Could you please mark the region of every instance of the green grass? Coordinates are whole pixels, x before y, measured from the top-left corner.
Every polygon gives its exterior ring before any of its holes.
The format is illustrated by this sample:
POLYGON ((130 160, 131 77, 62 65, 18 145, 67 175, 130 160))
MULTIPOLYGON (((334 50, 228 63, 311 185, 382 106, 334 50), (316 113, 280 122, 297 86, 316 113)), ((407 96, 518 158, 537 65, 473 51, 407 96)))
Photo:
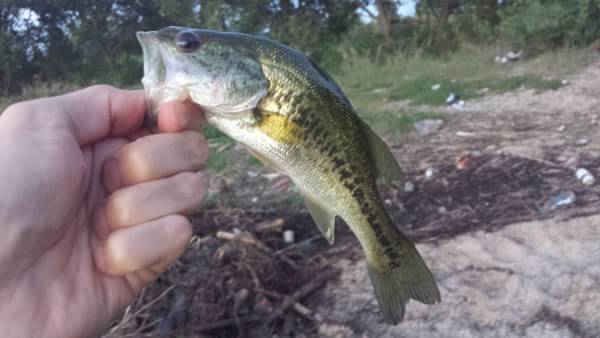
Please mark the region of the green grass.
POLYGON ((217 153, 212 153, 209 157, 207 165, 207 168, 214 170, 216 172, 222 172, 228 167, 230 166, 231 160, 229 153, 225 152, 215 152, 217 153))
POLYGON ((409 111, 391 112, 379 111, 361 115, 370 127, 379 133, 388 135, 399 136, 404 134, 414 129, 415 122, 426 119, 442 119, 446 118, 442 114, 431 112, 407 110, 409 111))
POLYGON ((229 144, 235 142, 231 138, 221 132, 217 129, 211 126, 208 126, 203 129, 203 133, 205 137, 209 142, 213 142, 219 144, 229 144))
POLYGON ((593 53, 585 49, 566 49, 544 54, 534 59, 504 65, 496 64, 494 58, 497 52, 494 47, 483 47, 465 46, 459 52, 442 59, 422 55, 404 56, 400 55, 383 64, 377 64, 364 59, 351 60, 345 64, 341 73, 335 76, 339 84, 349 97, 359 112, 367 115, 380 110, 381 102, 405 100, 414 105, 424 105, 437 106, 444 105, 449 93, 454 93, 466 100, 488 95, 508 92, 522 87, 540 90, 550 90, 559 88, 563 77, 590 63, 593 59, 593 53), (441 88, 435 91, 430 88, 435 84, 440 84, 441 88))

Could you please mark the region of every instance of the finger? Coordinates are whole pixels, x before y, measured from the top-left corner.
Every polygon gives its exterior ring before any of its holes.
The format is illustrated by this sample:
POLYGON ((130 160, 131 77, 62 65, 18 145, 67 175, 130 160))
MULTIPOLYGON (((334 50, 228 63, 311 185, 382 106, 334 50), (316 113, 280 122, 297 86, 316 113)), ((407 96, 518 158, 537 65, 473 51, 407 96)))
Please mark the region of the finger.
POLYGON ((178 215, 170 215, 149 222, 112 232, 96 249, 95 256, 96 263, 100 270, 112 275, 122 275, 150 268, 165 267, 174 261, 184 250, 192 234, 191 224, 185 217, 178 215))
POLYGON ((105 187, 111 192, 121 187, 149 181, 172 175, 184 171, 196 171, 202 168, 208 159, 209 151, 208 144, 202 135, 197 132, 190 131, 176 134, 160 134, 143 137, 134 142, 125 145, 120 151, 114 161, 106 162, 104 176, 105 187))
POLYGON ((97 85, 58 97, 59 107, 68 117, 80 144, 83 145, 100 140, 108 136, 124 136, 134 132, 140 128, 145 114, 145 105, 144 92, 140 90, 122 90, 106 85, 97 85))
POLYGON ((200 130, 204 124, 204 116, 202 110, 195 104, 188 100, 183 102, 179 101, 172 101, 161 105, 158 115, 157 121, 160 131, 167 132, 177 132, 188 129, 200 130))
POLYGON ((206 192, 206 183, 204 177, 199 174, 188 172, 183 172, 171 177, 140 184, 115 191, 106 201, 106 220, 112 230, 139 224, 171 214, 191 214, 199 209, 206 192))

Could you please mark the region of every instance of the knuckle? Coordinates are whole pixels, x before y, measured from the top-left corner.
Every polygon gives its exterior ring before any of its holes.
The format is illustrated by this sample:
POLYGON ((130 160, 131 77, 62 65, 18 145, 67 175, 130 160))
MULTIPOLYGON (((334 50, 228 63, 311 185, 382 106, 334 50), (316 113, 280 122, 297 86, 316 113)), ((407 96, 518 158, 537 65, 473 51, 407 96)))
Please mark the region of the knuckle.
POLYGON ((126 249, 127 245, 120 236, 110 236, 107 240, 105 244, 106 263, 108 270, 116 274, 118 274, 134 270, 131 266, 132 264, 126 249))
POLYGON ((117 228, 121 226, 127 225, 131 216, 127 204, 127 195, 122 191, 124 190, 120 190, 115 192, 108 197, 106 201, 106 216, 107 222, 112 229, 117 228))
POLYGON ((38 121, 42 117, 39 110, 39 105, 37 105, 32 101, 25 101, 17 103, 11 105, 7 108, 4 111, 1 115, 4 121, 6 121, 17 127, 23 125, 37 125, 38 121))
POLYGON ((205 163, 208 159, 209 149, 208 144, 205 138, 201 133, 191 131, 186 134, 188 141, 186 146, 193 160, 201 165, 205 163))
POLYGON ((179 173, 178 177, 180 181, 180 186, 182 195, 185 200, 188 200, 195 204, 200 203, 204 196, 204 193, 206 189, 206 180, 201 174, 189 172, 179 173))
POLYGON ((187 218, 181 215, 176 214, 167 216, 164 219, 166 226, 161 227, 164 236, 170 241, 172 241, 181 245, 187 243, 192 235, 192 231, 191 224, 187 218))
POLYGON ((119 166, 122 176, 126 184, 131 184, 152 179, 148 161, 144 152, 145 143, 143 139, 140 139, 123 147, 118 156, 119 166))

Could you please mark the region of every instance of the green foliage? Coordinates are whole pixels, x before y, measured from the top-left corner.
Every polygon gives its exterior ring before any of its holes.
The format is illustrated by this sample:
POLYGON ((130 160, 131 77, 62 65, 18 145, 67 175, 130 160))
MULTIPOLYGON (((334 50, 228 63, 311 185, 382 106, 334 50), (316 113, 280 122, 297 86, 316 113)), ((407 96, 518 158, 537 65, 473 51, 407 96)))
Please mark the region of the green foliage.
POLYGON ((585 46, 600 37, 600 0, 517 0, 500 12, 501 19, 500 30, 501 37, 511 44, 514 48, 526 50, 531 54, 536 54, 549 50, 565 46, 585 46))
POLYGON ((563 46, 585 46, 600 37, 600 0, 516 0, 499 2, 495 0, 418 0, 417 17, 400 17, 396 11, 399 1, 377 0, 159 0, 55 0, 51 1, 24 0, 20 1, 1 1, 0 12, 0 94, 17 95, 25 86, 41 82, 66 82, 81 86, 102 82, 120 86, 138 85, 142 72, 141 50, 135 36, 135 31, 156 29, 170 25, 189 26, 264 35, 301 50, 331 72, 342 73, 347 62, 360 58, 382 65, 398 57, 439 57, 441 61, 460 50, 464 44, 482 46, 507 43, 516 48, 526 48, 532 54, 563 46), (360 20, 361 12, 369 20, 360 20))

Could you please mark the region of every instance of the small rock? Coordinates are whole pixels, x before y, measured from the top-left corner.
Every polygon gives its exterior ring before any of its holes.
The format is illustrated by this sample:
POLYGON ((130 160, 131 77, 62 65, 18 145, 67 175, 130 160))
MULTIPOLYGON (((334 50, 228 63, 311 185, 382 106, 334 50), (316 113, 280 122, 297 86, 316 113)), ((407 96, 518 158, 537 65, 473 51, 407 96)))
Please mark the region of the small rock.
POLYGON ((561 83, 562 85, 566 85, 569 84, 569 81, 567 80, 562 80, 561 83))
POLYGON ((256 196, 252 198, 251 201, 253 203, 257 203, 258 201, 258 196, 257 198, 256 196))
POLYGON ((456 134, 456 136, 463 137, 471 137, 477 135, 473 132, 459 131, 457 131, 456 134))
POLYGON ((486 87, 487 88, 483 88, 477 91, 478 94, 484 94, 490 91, 490 89, 486 87))
POLYGON ((419 121, 415 122, 414 126, 418 133, 425 136, 431 134, 435 132, 441 128, 444 122, 443 120, 439 119, 426 119, 419 121))
POLYGON ((595 178, 587 169, 583 168, 578 168, 575 173, 577 178, 585 185, 589 186, 594 184, 595 182, 595 178))
POLYGON ((569 157, 564 155, 560 155, 555 158, 556 162, 562 163, 566 162, 569 158, 569 157))
POLYGON ((458 110, 464 110, 465 105, 465 101, 463 100, 459 100, 451 105, 452 108, 458 110))
POLYGON ((430 167, 426 169, 425 174, 425 178, 427 179, 431 179, 433 177, 434 173, 434 169, 431 167, 430 167))
POLYGON ((293 244, 295 241, 295 234, 293 230, 286 230, 285 232, 284 230, 283 236, 284 242, 288 244, 293 244))
POLYGON ((406 181, 404 185, 404 191, 408 193, 411 193, 415 191, 415 184, 411 181, 406 181))
POLYGON ((439 214, 446 214, 448 212, 447 208, 446 208, 443 206, 440 207, 439 206, 437 210, 439 214))
POLYGON ((392 205, 392 200, 390 199, 386 199, 385 198, 384 203, 389 206, 392 205))
POLYGON ((566 125, 560 125, 556 130, 559 132, 564 132, 566 129, 566 125))
POLYGON ((580 138, 575 141, 575 145, 578 146, 584 146, 588 144, 589 142, 589 140, 585 138, 580 138))
POLYGON ((520 51, 509 51, 505 56, 508 60, 509 61, 513 62, 519 60, 522 54, 522 52, 520 51))
POLYGON ((441 87, 441 85, 439 84, 435 84, 430 88, 434 91, 436 91, 440 89, 441 87))

